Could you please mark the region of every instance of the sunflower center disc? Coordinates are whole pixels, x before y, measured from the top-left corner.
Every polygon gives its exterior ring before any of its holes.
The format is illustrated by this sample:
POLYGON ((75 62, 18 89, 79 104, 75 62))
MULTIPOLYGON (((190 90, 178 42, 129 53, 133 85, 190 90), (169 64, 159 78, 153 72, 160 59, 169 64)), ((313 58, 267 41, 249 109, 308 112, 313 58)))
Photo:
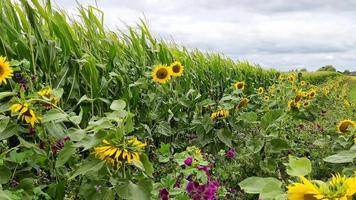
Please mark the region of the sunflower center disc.
POLYGON ((4 68, 1 64, 0 66, 0 75, 1 77, 4 73, 4 68))
POLYGON ((178 73, 180 70, 180 69, 179 65, 174 65, 172 70, 173 70, 174 73, 178 73))
POLYGON ((160 79, 162 79, 166 78, 167 74, 168 76, 168 71, 165 69, 161 69, 157 72, 157 77, 160 79))

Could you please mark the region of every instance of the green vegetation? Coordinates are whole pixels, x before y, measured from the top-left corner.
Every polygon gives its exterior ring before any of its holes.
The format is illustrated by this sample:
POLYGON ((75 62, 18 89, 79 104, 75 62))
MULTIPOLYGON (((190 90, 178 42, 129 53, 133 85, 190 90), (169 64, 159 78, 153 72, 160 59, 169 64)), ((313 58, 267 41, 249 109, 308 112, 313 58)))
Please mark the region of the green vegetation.
POLYGON ((218 54, 203 53, 198 50, 189 51, 183 47, 157 40, 151 34, 143 20, 135 27, 127 27, 128 31, 116 33, 104 28, 104 17, 101 11, 93 7, 78 7, 79 18, 73 19, 53 7, 48 0, 43 6, 36 0, 15 2, 0 0, 0 196, 1 200, 45 199, 66 200, 78 199, 91 200, 143 200, 236 199, 249 200, 256 199, 271 200, 302 199, 313 199, 317 195, 325 199, 352 199, 355 192, 355 150, 356 106, 348 97, 355 98, 355 80, 333 72, 281 73, 275 70, 265 70, 260 67, 244 62, 237 62, 218 54), (292 190, 301 179, 306 183, 318 178, 319 186, 311 182, 312 193, 302 189, 292 190), (338 173, 342 175, 335 181, 328 181, 331 176, 338 173))

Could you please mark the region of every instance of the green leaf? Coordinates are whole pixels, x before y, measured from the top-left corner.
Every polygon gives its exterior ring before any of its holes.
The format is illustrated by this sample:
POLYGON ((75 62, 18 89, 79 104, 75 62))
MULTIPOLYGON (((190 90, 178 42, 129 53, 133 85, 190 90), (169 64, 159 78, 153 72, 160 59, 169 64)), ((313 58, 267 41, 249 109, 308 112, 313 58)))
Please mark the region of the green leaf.
POLYGON ((262 149, 264 145, 264 141, 256 138, 255 138, 248 140, 246 143, 247 149, 251 151, 253 153, 257 153, 262 149))
POLYGON ((283 150, 289 149, 289 145, 288 145, 287 141, 286 141, 282 139, 272 139, 270 142, 270 143, 272 147, 271 151, 274 152, 279 152, 283 150))
POLYGON ((14 92, 0 92, 0 100, 7 97, 16 95, 18 93, 14 92))
POLYGON ((353 162, 353 161, 356 157, 356 150, 353 150, 349 151, 341 151, 334 155, 329 156, 323 159, 325 162, 334 163, 349 163, 353 162))
POLYGON ((123 109, 127 106, 126 105, 125 101, 121 100, 114 100, 110 106, 110 109, 116 111, 120 111, 125 110, 123 109))
POLYGON ((0 118, 0 133, 2 133, 6 128, 9 122, 10 118, 7 116, 5 116, 1 115, 0 118))
POLYGON ((92 160, 90 161, 84 162, 73 174, 69 179, 70 180, 74 178, 79 175, 84 175, 89 172, 94 171, 98 171, 104 166, 105 162, 105 161, 96 160, 92 160))
POLYGON ((171 128, 169 123, 165 121, 162 121, 162 123, 161 121, 156 129, 156 132, 160 134, 160 135, 169 136, 173 134, 173 132, 171 128))
POLYGON ((74 147, 72 142, 67 142, 64 147, 64 148, 59 152, 55 167, 60 167, 64 165, 72 156, 76 151, 76 148, 74 147))
POLYGON ((0 191, 0 199, 3 200, 14 200, 12 198, 5 193, 5 191, 1 190, 0 191))
POLYGON ((128 182, 126 182, 122 183, 115 187, 115 190, 118 196, 126 200, 150 200, 150 192, 147 191, 144 186, 138 185, 135 184, 130 181, 128 182))
POLYGON ((304 176, 308 174, 312 171, 312 168, 310 160, 304 157, 302 158, 298 158, 290 155, 289 158, 289 162, 287 165, 287 173, 292 176, 304 176))
POLYGON ((63 183, 64 182, 60 182, 58 183, 53 183, 48 186, 48 190, 47 193, 55 200, 63 200, 65 195, 65 187, 63 183))
POLYGON ((240 116, 241 119, 247 122, 254 122, 256 121, 258 116, 257 115, 255 112, 244 112, 246 113, 241 113, 240 116))
POLYGON ((49 110, 44 116, 43 114, 42 121, 40 122, 45 123, 52 121, 66 121, 68 116, 66 113, 62 113, 62 112, 56 109, 53 109, 49 110))
POLYGON ((12 175, 10 170, 4 166, 0 166, 0 184, 5 184, 11 179, 11 175, 12 175))
POLYGON ((217 132, 217 136, 219 140, 229 147, 233 146, 232 145, 231 138, 232 140, 232 132, 230 130, 226 129, 219 129, 217 132))
POLYGON ((271 177, 267 178, 255 177, 249 177, 242 181, 238 184, 244 191, 244 192, 252 194, 257 194, 261 193, 265 186, 274 185, 275 188, 277 186, 280 187, 282 186, 282 182, 275 178, 271 177))
POLYGON ((260 193, 259 199, 268 200, 274 200, 276 196, 283 194, 282 187, 281 189, 282 184, 281 182, 273 181, 269 181, 263 188, 260 193))
POLYGON ((8 138, 18 133, 19 131, 20 133, 21 127, 16 124, 15 124, 11 122, 9 123, 8 123, 6 128, 1 132, 0 136, 0 140, 3 140, 8 138))
POLYGON ((268 111, 261 119, 261 124, 264 129, 265 129, 276 120, 281 116, 282 112, 282 110, 270 110, 272 111, 268 111))
POLYGON ((146 154, 142 153, 140 156, 140 161, 142 162, 144 169, 145 173, 150 177, 152 177, 152 172, 153 174, 154 170, 152 163, 149 160, 148 156, 146 154))

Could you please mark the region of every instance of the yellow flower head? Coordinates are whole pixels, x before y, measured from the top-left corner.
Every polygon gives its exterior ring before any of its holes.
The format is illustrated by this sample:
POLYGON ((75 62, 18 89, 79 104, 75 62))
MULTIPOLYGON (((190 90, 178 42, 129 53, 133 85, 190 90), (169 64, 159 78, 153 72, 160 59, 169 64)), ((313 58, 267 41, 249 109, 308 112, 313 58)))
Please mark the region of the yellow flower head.
POLYGON ((278 79, 281 81, 283 81, 285 79, 284 75, 280 74, 282 75, 279 75, 278 79))
POLYGON ((106 140, 101 141, 104 144, 94 149, 95 156, 102 160, 105 160, 109 165, 118 167, 121 166, 121 162, 126 162, 130 164, 133 162, 141 162, 140 160, 140 156, 144 149, 147 143, 143 143, 139 141, 136 137, 133 137, 127 140, 126 140, 125 144, 121 145, 116 145, 106 140))
POLYGON ((245 86, 245 82, 243 81, 239 82, 238 82, 234 84, 235 89, 242 90, 244 90, 245 86))
POLYGON ((239 110, 244 107, 246 107, 249 101, 249 99, 245 98, 243 98, 236 107, 237 110, 239 110))
POLYGON ((37 92, 37 94, 43 97, 50 98, 51 97, 53 92, 52 90, 53 89, 49 87, 47 88, 41 89, 41 90, 37 92))
POLYGON ((296 76, 294 74, 290 74, 287 79, 288 79, 289 82, 294 83, 296 79, 296 76))
POLYGON ((294 101, 297 102, 298 102, 302 99, 303 95, 302 93, 299 93, 295 96, 294 101))
MULTIPOLYGON (((45 98, 49 100, 51 104, 57 105, 59 101, 59 98, 55 96, 54 97, 53 91, 51 87, 49 87, 47 88, 42 89, 36 93, 38 94, 38 95, 45 98)), ((53 106, 49 104, 45 106, 48 108, 50 108, 53 106)))
POLYGON ((356 127, 356 122, 355 122, 350 119, 348 119, 340 121, 336 127, 337 131, 343 133, 347 132, 347 128, 348 130, 349 126, 356 127))
POLYGON ((351 200, 354 194, 356 194, 356 177, 347 178, 338 174, 332 177, 329 181, 325 183, 326 182, 319 181, 317 185, 308 180, 301 176, 302 183, 294 183, 288 186, 288 200, 351 200))
POLYGON ((0 56, 0 86, 3 83, 7 83, 6 79, 8 79, 12 77, 13 75, 13 70, 10 66, 10 64, 7 60, 6 57, 4 57, 0 56))
POLYGON ((306 108, 310 106, 310 101, 306 100, 303 102, 303 106, 306 108))
POLYGON ((294 109, 295 110, 300 108, 300 102, 295 102, 294 100, 290 100, 288 103, 288 108, 290 109, 294 109))
POLYGON ((263 87, 259 87, 257 90, 258 94, 263 94, 264 92, 264 88, 263 87))
POLYGON ((216 112, 213 112, 211 115, 211 119, 222 118, 227 118, 229 115, 229 110, 225 109, 223 109, 216 112))
POLYGON ((316 94, 316 90, 312 89, 314 90, 310 90, 308 94, 308 95, 310 98, 314 98, 316 94))
POLYGON ((170 68, 169 68, 165 65, 159 65, 154 68, 152 73, 152 77, 154 81, 160 83, 160 84, 164 84, 168 82, 171 78, 171 72, 170 68))
POLYGON ((301 81, 300 84, 301 86, 305 86, 306 84, 306 82, 305 81, 301 81))
POLYGON ((288 200, 318 200, 317 196, 321 194, 320 188, 307 179, 303 177, 300 177, 302 183, 294 183, 288 186, 288 200))
POLYGON ((177 61, 173 63, 169 66, 169 68, 171 71, 171 75, 174 76, 182 76, 184 70, 184 66, 179 62, 177 61))
POLYGON ((269 101, 270 100, 269 96, 265 96, 264 99, 264 101, 269 101))
POLYGON ((10 111, 13 113, 19 113, 18 115, 18 119, 20 119, 24 122, 28 124, 32 124, 31 125, 33 128, 35 124, 40 122, 41 118, 37 116, 36 115, 33 109, 31 109, 28 103, 21 104, 19 103, 15 103, 10 107, 10 111))

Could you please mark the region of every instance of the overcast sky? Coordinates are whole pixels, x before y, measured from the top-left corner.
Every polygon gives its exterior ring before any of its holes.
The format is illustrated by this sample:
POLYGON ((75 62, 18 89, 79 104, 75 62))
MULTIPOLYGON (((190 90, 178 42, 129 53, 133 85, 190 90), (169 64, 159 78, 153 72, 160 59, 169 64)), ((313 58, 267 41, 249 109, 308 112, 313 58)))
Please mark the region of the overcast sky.
MULTIPOLYGON (((105 23, 111 30, 123 27, 125 23, 129 25, 135 25, 139 19, 145 17, 153 34, 157 37, 172 41, 190 48, 197 48, 204 51, 218 52, 237 60, 246 60, 253 63, 257 63, 265 67, 271 67, 282 70, 306 68, 313 71, 323 65, 332 64, 339 70, 347 69, 356 71, 356 0, 214 0, 97 0, 98 7, 105 12, 105 23)), ((56 5, 75 15, 77 4, 72 0, 55 0, 56 5)), ((96 5, 95 0, 77 0, 82 4, 96 5)))

